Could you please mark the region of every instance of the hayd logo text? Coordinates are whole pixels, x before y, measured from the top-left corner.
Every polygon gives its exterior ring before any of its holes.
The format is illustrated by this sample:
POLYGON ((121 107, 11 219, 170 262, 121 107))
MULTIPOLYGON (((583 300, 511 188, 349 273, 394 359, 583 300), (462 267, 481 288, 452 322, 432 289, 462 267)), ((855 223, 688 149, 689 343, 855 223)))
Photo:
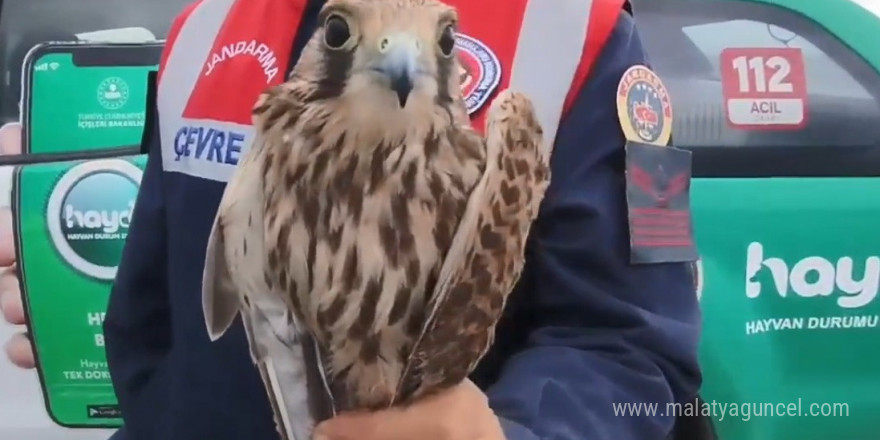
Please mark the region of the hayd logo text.
POLYGON ((88 162, 75 166, 62 176, 51 195, 47 209, 47 219, 52 240, 61 257, 73 268, 89 276, 104 280, 112 280, 127 236, 142 172, 137 166, 122 160, 88 162))
MULTIPOLYGON (((129 226, 134 206, 134 199, 128 201, 128 207, 124 210, 117 211, 99 210, 89 210, 83 211, 77 210, 73 202, 65 204, 64 209, 65 231, 69 240, 86 240, 97 239, 102 240, 124 238, 125 231, 120 233, 121 228, 127 230, 129 226)), ((105 178, 101 180, 111 180, 105 178)))
POLYGON ((817 303, 815 311, 827 311, 829 316, 811 316, 777 317, 746 321, 746 334, 754 334, 779 330, 876 328, 880 322, 880 315, 874 314, 857 315, 852 312, 867 307, 876 299, 880 285, 880 257, 870 256, 860 261, 848 256, 841 257, 834 261, 818 256, 809 256, 793 262, 786 261, 781 258, 769 255, 761 242, 751 242, 747 249, 745 283, 746 297, 752 299, 774 295, 781 298, 827 298, 834 301, 827 304, 832 308, 822 309, 822 303, 817 303), (767 276, 758 278, 763 271, 768 271, 772 284, 767 282, 767 276))

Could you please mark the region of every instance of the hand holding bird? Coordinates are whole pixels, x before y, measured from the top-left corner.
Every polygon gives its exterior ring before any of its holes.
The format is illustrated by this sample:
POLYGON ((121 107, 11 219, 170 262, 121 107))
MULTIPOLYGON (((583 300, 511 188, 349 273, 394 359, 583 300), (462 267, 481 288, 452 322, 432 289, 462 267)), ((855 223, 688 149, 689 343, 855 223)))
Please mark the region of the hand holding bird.
POLYGON ((488 400, 481 390, 468 379, 457 385, 430 396, 420 399, 405 407, 394 407, 373 412, 362 412, 344 413, 318 425, 313 436, 315 440, 505 440, 499 421, 488 405, 488 400))

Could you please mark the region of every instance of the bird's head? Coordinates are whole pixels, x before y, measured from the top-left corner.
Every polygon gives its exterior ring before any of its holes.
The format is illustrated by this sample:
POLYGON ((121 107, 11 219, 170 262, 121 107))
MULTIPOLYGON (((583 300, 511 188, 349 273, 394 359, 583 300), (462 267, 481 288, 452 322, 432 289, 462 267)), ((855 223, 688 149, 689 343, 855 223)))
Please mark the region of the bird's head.
POLYGON ((455 35, 458 18, 454 9, 436 0, 328 0, 319 17, 320 26, 303 52, 292 75, 313 83, 313 99, 342 98, 349 103, 368 103, 371 111, 396 113, 401 110, 408 113, 427 111, 438 105, 448 108, 461 98, 455 44, 455 35))

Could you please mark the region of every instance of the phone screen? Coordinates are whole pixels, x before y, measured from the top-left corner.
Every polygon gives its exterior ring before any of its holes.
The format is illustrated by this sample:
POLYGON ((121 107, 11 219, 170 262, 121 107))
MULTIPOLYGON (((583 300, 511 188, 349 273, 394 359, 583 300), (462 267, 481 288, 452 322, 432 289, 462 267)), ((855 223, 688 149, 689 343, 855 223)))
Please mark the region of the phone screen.
POLYGON ((41 163, 15 167, 12 197, 19 272, 30 335, 34 344, 38 370, 48 413, 55 422, 65 427, 115 427, 121 425, 121 417, 107 366, 102 327, 110 291, 123 248, 146 159, 145 155, 120 158, 41 163))
POLYGON ((157 70, 162 47, 161 43, 131 44, 49 44, 40 46, 31 52, 25 62, 24 122, 25 132, 23 142, 24 152, 29 154, 86 152, 136 146, 140 142, 146 116, 147 76, 150 71, 157 70))
POLYGON ((35 347, 36 361, 47 411, 52 420, 64 427, 119 427, 123 422, 107 366, 102 327, 111 288, 127 233, 146 157, 142 155, 111 158, 98 158, 123 154, 133 147, 137 151, 144 129, 149 72, 156 70, 163 43, 143 44, 96 44, 50 43, 35 47, 26 58, 23 103, 23 146, 29 162, 15 167, 12 194, 17 260, 29 332, 35 347))

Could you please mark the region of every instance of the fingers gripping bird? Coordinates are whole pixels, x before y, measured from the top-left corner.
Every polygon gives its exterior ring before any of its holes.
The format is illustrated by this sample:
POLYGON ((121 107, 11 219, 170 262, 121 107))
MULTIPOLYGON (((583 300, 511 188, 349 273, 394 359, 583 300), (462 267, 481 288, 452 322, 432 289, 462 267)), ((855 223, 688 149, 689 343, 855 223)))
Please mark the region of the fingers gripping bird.
POLYGON ((262 374, 282 437, 305 440, 318 411, 309 397, 318 389, 332 397, 330 410, 375 409, 406 403, 461 381, 472 371, 493 340, 495 324, 523 266, 526 238, 550 180, 549 156, 532 103, 526 96, 507 90, 500 93, 489 108, 485 138, 472 128, 461 96, 455 47, 457 11, 435 0, 329 0, 321 11, 319 28, 307 44, 288 81, 261 94, 253 112, 257 137, 236 169, 224 193, 208 243, 203 284, 203 305, 210 338, 219 339, 241 311, 252 355, 262 374), (310 357, 317 359, 318 373, 300 366, 310 357))

